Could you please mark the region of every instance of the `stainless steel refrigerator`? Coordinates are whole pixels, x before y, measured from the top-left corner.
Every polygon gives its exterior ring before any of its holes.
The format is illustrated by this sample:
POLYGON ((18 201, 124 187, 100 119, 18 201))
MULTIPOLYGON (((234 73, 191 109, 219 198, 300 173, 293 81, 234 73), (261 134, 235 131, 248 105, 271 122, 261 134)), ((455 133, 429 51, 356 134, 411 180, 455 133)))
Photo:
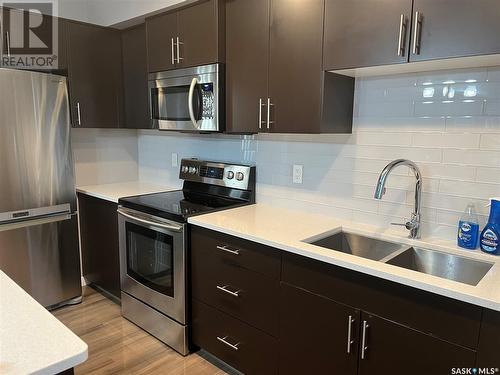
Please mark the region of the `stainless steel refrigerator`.
POLYGON ((66 303, 80 302, 82 294, 73 160, 70 138, 70 124, 67 82, 64 77, 49 74, 5 69, 0 69, 0 269, 10 277, 44 306, 50 308, 66 303))

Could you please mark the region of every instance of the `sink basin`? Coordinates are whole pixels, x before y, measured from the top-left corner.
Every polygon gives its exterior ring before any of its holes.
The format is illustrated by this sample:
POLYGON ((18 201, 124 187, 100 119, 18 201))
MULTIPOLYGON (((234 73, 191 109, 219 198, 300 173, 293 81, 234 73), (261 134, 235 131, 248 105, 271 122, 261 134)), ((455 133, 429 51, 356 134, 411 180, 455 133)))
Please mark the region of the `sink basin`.
POLYGON ((410 248, 386 262, 386 263, 407 269, 471 285, 475 287, 491 268, 493 264, 435 251, 415 248, 410 248))
POLYGON ((333 235, 328 236, 310 243, 311 244, 325 248, 369 259, 379 261, 397 251, 399 251, 409 247, 398 244, 345 232, 340 232, 333 235))

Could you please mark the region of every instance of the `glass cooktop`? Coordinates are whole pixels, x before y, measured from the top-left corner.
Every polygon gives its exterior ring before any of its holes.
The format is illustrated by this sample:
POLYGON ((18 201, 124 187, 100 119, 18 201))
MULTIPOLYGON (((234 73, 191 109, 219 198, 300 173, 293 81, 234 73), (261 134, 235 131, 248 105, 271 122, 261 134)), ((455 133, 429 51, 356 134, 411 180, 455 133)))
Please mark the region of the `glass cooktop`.
POLYGON ((124 198, 119 199, 119 204, 125 207, 168 219, 182 222, 186 222, 188 217, 247 204, 245 201, 225 198, 207 194, 188 192, 181 190, 171 191, 124 198))

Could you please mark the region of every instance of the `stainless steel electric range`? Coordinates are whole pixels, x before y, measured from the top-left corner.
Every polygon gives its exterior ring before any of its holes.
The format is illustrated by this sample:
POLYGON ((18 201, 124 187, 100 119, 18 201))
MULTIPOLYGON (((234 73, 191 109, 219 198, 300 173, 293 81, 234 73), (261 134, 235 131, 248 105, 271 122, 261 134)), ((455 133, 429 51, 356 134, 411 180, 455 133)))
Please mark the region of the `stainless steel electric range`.
POLYGON ((180 169, 180 178, 184 181, 182 190, 144 195, 119 199, 118 215, 119 225, 122 315, 185 356, 189 351, 188 338, 187 297, 187 263, 188 233, 187 219, 192 216, 255 203, 255 167, 250 166, 204 161, 193 159, 182 159, 180 169))

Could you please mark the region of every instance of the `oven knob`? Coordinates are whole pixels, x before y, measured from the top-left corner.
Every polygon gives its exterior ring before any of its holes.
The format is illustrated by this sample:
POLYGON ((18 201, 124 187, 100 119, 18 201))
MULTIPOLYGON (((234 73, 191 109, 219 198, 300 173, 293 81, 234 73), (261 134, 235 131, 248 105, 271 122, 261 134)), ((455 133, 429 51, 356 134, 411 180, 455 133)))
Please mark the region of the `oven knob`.
POLYGON ((182 166, 182 172, 184 173, 188 173, 189 169, 189 167, 187 166, 182 166))
POLYGON ((244 178, 244 174, 241 172, 237 172, 236 177, 236 178, 238 181, 242 181, 244 178))
POLYGON ((197 168, 195 167, 189 167, 189 173, 192 174, 196 174, 197 172, 197 168))
POLYGON ((232 171, 228 171, 227 175, 227 179, 231 180, 232 179, 234 178, 234 172, 232 171))

